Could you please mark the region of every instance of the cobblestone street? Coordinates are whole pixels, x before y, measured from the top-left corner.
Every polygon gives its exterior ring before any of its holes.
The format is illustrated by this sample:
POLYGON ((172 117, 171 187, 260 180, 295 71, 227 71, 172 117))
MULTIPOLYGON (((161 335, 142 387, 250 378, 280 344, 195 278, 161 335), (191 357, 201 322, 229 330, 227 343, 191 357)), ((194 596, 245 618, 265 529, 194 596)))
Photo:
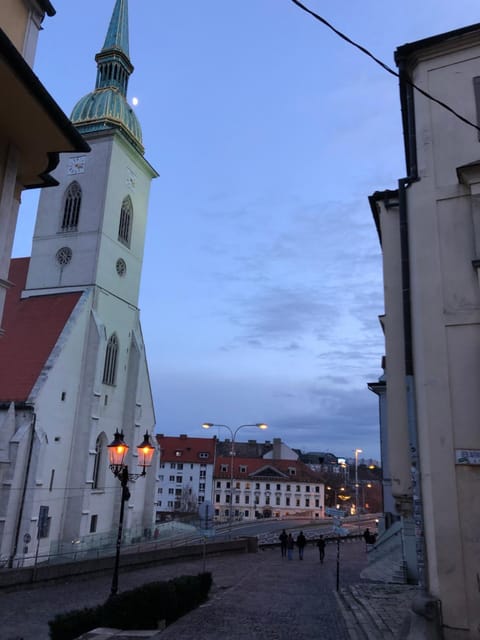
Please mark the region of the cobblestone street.
MULTIPOLYGON (((321 636, 323 640, 345 640, 349 637, 335 597, 336 577, 336 544, 328 544, 325 563, 320 565, 317 549, 312 545, 307 545, 304 561, 299 561, 297 553, 292 561, 282 559, 278 547, 253 554, 218 556, 206 559, 206 570, 212 572, 214 583, 209 601, 168 628, 161 634, 163 640, 191 640, 193 631, 196 640, 219 639, 227 637, 233 640, 290 640, 295 637, 305 640, 316 639, 321 636)), ((67 582, 40 585, 30 589, 0 593, 2 622, 0 636, 2 640, 45 640, 49 638, 48 621, 57 613, 100 603, 109 595, 111 576, 106 575, 82 580, 73 579, 67 582)), ((203 571, 203 560, 189 562, 177 562, 120 574, 120 592, 151 581, 165 579, 184 574, 195 574, 203 571)), ((361 542, 346 542, 341 544, 340 587, 360 582, 360 573, 366 562, 365 545, 361 542)))

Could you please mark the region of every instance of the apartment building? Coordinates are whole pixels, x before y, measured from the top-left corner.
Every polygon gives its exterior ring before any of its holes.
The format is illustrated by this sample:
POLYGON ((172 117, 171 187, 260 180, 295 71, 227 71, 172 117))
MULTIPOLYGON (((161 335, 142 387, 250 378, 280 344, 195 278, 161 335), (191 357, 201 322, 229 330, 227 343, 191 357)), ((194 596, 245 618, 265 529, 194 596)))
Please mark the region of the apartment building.
POLYGON ((157 492, 155 504, 155 522, 160 522, 179 512, 192 513, 198 511, 198 505, 210 501, 212 494, 216 438, 206 438, 190 437, 184 434, 179 436, 167 436, 160 434, 156 436, 160 451, 159 467, 157 477, 157 492))

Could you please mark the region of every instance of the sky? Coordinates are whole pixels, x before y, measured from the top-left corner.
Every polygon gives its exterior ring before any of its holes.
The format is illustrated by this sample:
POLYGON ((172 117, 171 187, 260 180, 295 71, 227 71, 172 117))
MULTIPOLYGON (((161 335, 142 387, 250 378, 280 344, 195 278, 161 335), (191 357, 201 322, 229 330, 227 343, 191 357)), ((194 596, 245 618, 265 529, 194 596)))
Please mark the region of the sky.
MULTIPOLYGON (((136 112, 142 126, 147 159, 161 175, 152 183, 140 302, 142 324, 156 412, 156 431, 168 435, 207 436, 200 424, 207 421, 231 426, 266 422, 268 433, 244 427, 236 440, 281 438, 289 446, 306 451, 326 451, 349 458, 358 447, 366 459, 379 459, 378 399, 366 386, 382 376, 383 337, 378 319, 383 311, 381 249, 367 198, 376 190, 395 189, 405 170, 397 80, 288 0, 129 0, 130 57, 135 68, 129 84, 128 99, 138 98, 136 112)), ((394 2, 382 0, 310 0, 307 6, 394 68, 393 52, 400 45, 480 21, 479 0, 405 0, 394 2)), ((78 99, 94 89, 96 74, 95 55, 102 47, 115 0, 53 0, 57 15, 44 21, 33 69, 68 116, 78 99)), ((29 256, 38 193, 29 191, 23 196, 13 256, 29 256)), ((217 429, 216 436, 229 437, 227 430, 217 429)))

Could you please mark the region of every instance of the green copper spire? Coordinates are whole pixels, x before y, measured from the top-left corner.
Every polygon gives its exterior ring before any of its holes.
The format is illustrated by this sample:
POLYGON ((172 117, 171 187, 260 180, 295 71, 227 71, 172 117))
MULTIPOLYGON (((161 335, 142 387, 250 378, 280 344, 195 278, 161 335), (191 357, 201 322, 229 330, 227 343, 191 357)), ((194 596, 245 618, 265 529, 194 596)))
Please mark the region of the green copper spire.
POLYGON ((117 0, 112 16, 105 41, 103 48, 103 51, 111 49, 117 49, 124 52, 127 57, 129 56, 129 44, 128 21, 128 7, 127 0, 117 0))
POLYGON ((95 57, 97 64, 97 74, 95 90, 82 98, 76 105, 72 111, 71 120, 82 134, 116 128, 120 129, 138 150, 143 154, 142 135, 141 128, 137 118, 126 98, 129 77, 134 70, 129 58, 128 16, 128 0, 116 0, 103 48, 95 57))

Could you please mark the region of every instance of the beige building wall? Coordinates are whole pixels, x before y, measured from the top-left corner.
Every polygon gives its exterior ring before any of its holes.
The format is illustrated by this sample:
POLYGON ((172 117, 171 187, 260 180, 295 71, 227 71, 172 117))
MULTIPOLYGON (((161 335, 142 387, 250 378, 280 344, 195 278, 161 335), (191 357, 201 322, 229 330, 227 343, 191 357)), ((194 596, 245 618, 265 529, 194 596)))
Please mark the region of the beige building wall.
MULTIPOLYGON (((426 558, 426 588, 440 601, 444 636, 448 640, 480 638, 480 532, 480 464, 462 455, 461 451, 480 452, 480 430, 478 426, 480 411, 480 294, 476 262, 480 257, 477 186, 480 182, 480 151, 479 132, 433 101, 415 91, 414 95, 415 139, 418 174, 406 192, 410 277, 414 377, 426 558)), ((473 123, 477 122, 474 80, 480 73, 480 28, 470 27, 406 46, 397 50, 397 63, 404 64, 414 84, 449 106, 473 123)))
POLYGON ((49 15, 55 14, 53 8, 49 2, 37 0, 2 0, 0 3, 0 26, 18 50, 30 65, 33 65, 39 32, 46 13, 49 15))

